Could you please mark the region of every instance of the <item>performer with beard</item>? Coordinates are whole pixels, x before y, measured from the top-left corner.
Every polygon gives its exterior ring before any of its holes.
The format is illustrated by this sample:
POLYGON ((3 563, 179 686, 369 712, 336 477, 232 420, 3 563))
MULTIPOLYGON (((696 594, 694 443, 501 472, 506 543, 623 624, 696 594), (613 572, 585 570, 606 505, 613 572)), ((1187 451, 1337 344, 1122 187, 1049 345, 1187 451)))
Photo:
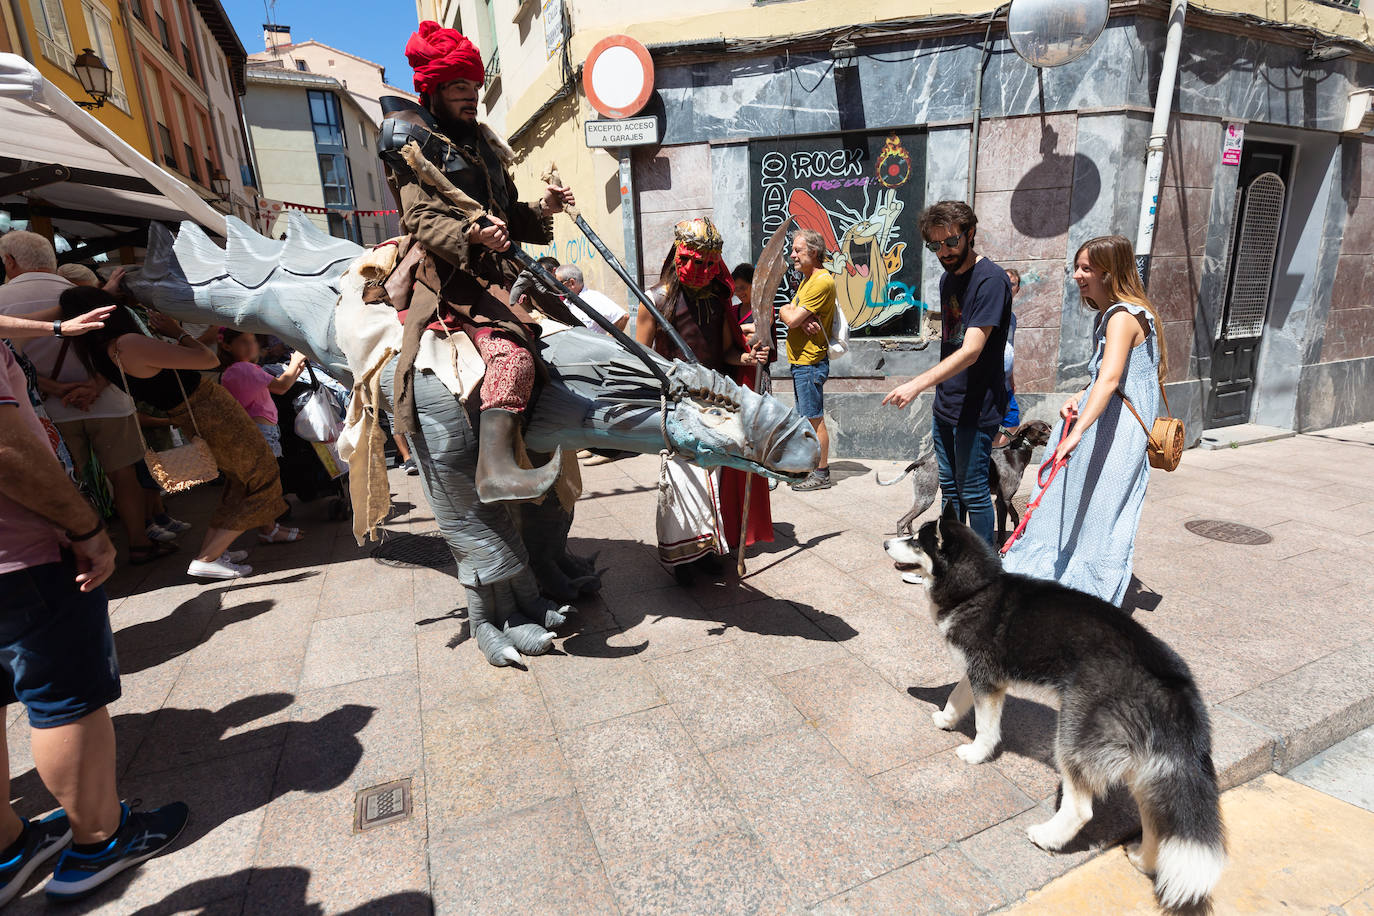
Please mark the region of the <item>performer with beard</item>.
MULTIPOLYGON (((674 228, 675 243, 664 262, 659 282, 647 292, 656 304, 658 320, 641 304, 635 326, 638 341, 668 358, 682 358, 666 334, 659 329, 658 321, 669 321, 693 351, 695 358, 703 365, 752 388, 757 364, 766 370, 770 351, 766 345, 750 349, 742 332, 730 274, 721 256, 723 237, 708 217, 680 221, 674 228)), ((744 500, 746 473, 730 468, 707 470, 671 457, 659 485, 658 530, 660 560, 672 568, 679 585, 692 584, 695 566, 717 573, 720 567, 717 557, 738 546, 744 500)), ((762 480, 750 488, 747 544, 773 541, 768 489, 762 480)))
MULTIPOLYGON (((552 214, 576 202, 571 190, 550 185, 535 204, 521 203, 508 166, 515 156, 507 144, 477 120, 477 94, 486 74, 478 50, 460 32, 424 20, 408 42, 404 53, 415 70, 414 85, 420 96, 420 106, 400 97, 386 97, 379 149, 398 200, 404 237, 397 268, 383 286, 369 291, 377 299, 386 299, 404 315, 405 331, 395 379, 395 416, 400 433, 416 432, 412 371, 425 329, 447 334, 462 332, 470 338, 484 362, 476 487, 482 502, 537 499, 556 480, 559 469, 553 461, 541 468, 523 469, 516 458, 522 422, 536 380, 545 370, 533 346, 539 330, 532 313, 507 294, 518 273, 509 259, 497 256, 514 242, 546 244, 552 240, 552 214), (434 189, 422 184, 399 151, 411 141, 455 186, 482 206, 490 223, 483 225, 458 213, 434 189)), ((555 296, 541 295, 534 304, 559 321, 580 325, 555 296)))

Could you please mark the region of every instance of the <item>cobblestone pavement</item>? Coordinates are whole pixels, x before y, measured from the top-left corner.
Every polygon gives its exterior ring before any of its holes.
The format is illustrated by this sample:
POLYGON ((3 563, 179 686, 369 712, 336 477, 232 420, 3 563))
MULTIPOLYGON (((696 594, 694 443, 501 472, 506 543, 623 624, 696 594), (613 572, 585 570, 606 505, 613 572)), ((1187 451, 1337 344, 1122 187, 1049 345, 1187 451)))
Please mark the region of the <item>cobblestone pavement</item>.
MULTIPOLYGON (((653 557, 656 457, 586 467, 572 545, 604 568, 604 588, 529 671, 490 668, 468 637, 453 569, 381 564, 316 502, 296 508, 306 541, 252 549, 254 577, 207 585, 184 577, 186 553, 153 566, 121 569, 109 588, 125 691, 114 707, 122 792, 149 805, 184 798, 193 819, 175 851, 130 873, 70 912, 340 913, 669 912, 978 913, 1012 904, 1133 830, 1131 804, 1111 797, 1070 853, 1050 856, 1028 844, 1022 829, 1051 810, 1058 783, 1049 762, 1054 710, 1033 698, 1008 701, 1002 753, 986 766, 968 767, 952 751, 971 734, 938 732, 927 717, 957 676, 931 625, 922 589, 902 584, 878 544, 905 510, 908 488, 876 486, 898 463, 835 460, 833 490, 773 493, 778 542, 750 553, 747 577, 678 588, 653 557), (355 834, 354 800, 359 789, 409 777, 415 799, 410 819, 355 834)), ((1188 659, 1213 710, 1217 766, 1227 787, 1294 766, 1374 721, 1374 619, 1366 604, 1374 539, 1374 423, 1229 450, 1189 452, 1176 474, 1153 473, 1137 546, 1135 616, 1188 659), (1254 546, 1204 539, 1184 527, 1199 518, 1261 527, 1272 540, 1254 546)), ((392 554, 423 559, 434 524, 415 479, 391 472, 397 512, 387 529, 392 554)), ((26 724, 9 708, 12 796, 21 815, 54 807, 31 767, 26 724)), ((216 492, 209 489, 173 500, 174 513, 203 525, 216 492)), ((12 910, 42 907, 38 884, 12 910)))

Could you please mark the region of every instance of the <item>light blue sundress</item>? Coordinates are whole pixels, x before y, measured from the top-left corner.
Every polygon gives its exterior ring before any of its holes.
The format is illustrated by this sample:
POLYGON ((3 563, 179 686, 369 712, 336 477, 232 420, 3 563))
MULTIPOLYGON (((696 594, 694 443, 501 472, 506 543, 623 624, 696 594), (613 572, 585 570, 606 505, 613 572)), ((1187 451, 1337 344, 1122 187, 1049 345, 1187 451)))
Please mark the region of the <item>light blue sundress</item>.
MULTIPOLYGON (((1006 571, 1052 580, 1121 605, 1130 582, 1135 535, 1140 519, 1149 476, 1145 432, 1118 397, 1112 397, 1102 415, 1084 435, 1065 466, 1052 481, 1024 531, 1003 559, 1006 571)), ((1157 369, 1159 360, 1157 330, 1147 308, 1129 303, 1118 303, 1105 310, 1096 323, 1094 353, 1089 367, 1091 380, 1080 403, 1086 403, 1096 385, 1105 347, 1105 330, 1109 317, 1120 309, 1145 318, 1149 331, 1144 342, 1130 350, 1121 386, 1147 424, 1157 415, 1160 399, 1157 369)), ((1063 419, 1054 426, 1046 453, 1048 459, 1062 436, 1063 419)))

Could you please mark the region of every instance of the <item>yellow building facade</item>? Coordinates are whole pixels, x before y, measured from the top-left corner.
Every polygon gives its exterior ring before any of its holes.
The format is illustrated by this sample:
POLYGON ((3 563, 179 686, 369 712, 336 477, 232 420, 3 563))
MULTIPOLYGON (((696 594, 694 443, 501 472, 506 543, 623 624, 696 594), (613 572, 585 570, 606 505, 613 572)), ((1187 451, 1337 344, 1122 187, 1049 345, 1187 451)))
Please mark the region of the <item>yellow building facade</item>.
POLYGON ((152 156, 145 114, 136 86, 128 20, 127 4, 106 0, 19 0, 4 6, 6 40, 11 46, 9 50, 25 57, 60 90, 76 101, 90 101, 75 74, 73 60, 87 48, 93 50, 112 71, 112 91, 104 106, 92 113, 104 124, 141 153, 152 156))

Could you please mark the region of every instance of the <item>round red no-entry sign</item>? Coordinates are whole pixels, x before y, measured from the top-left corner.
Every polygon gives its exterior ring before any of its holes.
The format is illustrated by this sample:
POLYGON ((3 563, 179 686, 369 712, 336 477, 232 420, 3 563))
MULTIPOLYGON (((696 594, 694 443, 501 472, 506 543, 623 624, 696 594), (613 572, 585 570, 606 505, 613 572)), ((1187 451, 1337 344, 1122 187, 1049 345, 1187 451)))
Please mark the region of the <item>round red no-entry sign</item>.
POLYGON ((583 71, 583 86, 591 106, 604 117, 616 119, 627 118, 636 114, 644 107, 653 91, 654 83, 654 68, 652 59, 645 45, 630 36, 618 34, 605 37, 595 45, 587 57, 583 71))

